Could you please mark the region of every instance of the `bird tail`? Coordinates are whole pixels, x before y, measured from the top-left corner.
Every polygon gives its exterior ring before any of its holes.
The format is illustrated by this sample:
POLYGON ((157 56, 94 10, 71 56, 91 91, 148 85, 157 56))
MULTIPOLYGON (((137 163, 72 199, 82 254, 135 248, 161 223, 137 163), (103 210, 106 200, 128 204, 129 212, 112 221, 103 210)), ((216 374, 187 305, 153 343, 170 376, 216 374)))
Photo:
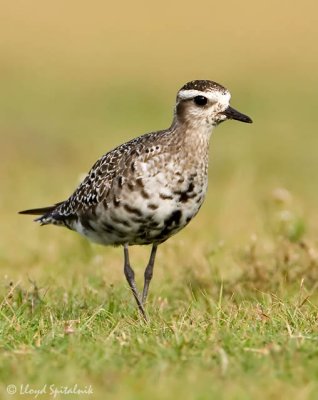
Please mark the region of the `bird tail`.
POLYGON ((56 207, 56 205, 52 206, 50 206, 41 208, 31 209, 21 211, 17 212, 20 214, 31 215, 41 215, 52 212, 56 207))
POLYGON ((56 203, 55 205, 46 207, 31 209, 20 211, 19 210, 19 214, 30 215, 41 215, 41 217, 35 219, 34 221, 39 222, 43 225, 47 224, 52 223, 53 219, 52 213, 57 207, 63 203, 64 202, 59 202, 61 203, 56 203))

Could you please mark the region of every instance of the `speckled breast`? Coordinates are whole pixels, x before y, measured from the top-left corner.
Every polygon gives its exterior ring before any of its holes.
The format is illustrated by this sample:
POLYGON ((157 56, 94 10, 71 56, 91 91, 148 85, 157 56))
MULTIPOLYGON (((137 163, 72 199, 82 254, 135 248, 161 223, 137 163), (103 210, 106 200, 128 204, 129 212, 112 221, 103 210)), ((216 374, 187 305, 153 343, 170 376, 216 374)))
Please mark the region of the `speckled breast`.
POLYGON ((84 216, 79 219, 76 230, 93 241, 103 244, 118 245, 128 243, 128 245, 158 243, 163 242, 186 226, 197 213, 203 203, 207 187, 207 168, 198 165, 187 167, 186 162, 177 163, 173 160, 165 161, 162 168, 145 162, 133 162, 134 174, 128 178, 124 175, 118 178, 107 198, 95 208, 95 218, 88 218, 84 216))

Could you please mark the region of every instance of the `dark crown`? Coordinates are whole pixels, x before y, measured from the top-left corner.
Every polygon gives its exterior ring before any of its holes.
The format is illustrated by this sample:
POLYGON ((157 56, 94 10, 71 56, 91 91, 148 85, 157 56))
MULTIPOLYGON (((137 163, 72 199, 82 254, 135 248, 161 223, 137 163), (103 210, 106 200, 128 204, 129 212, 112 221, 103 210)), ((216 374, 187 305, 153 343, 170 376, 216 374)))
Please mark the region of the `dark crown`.
POLYGON ((206 91, 210 91, 217 90, 222 92, 225 93, 227 92, 227 89, 221 85, 213 81, 207 80, 194 80, 185 84, 180 90, 193 90, 206 91))

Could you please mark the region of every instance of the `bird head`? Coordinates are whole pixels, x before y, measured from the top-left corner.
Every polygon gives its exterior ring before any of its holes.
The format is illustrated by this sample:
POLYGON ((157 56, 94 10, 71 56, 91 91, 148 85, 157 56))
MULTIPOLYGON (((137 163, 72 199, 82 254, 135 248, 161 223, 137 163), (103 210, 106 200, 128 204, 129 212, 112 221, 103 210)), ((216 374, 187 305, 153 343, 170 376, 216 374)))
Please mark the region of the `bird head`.
POLYGON ((203 126, 211 128, 228 119, 232 119, 247 123, 252 123, 251 118, 246 115, 241 113, 230 106, 230 100, 231 96, 229 91, 219 84, 208 80, 196 80, 187 83, 178 91, 175 111, 175 115, 178 121, 182 123, 189 123, 193 126, 203 126))

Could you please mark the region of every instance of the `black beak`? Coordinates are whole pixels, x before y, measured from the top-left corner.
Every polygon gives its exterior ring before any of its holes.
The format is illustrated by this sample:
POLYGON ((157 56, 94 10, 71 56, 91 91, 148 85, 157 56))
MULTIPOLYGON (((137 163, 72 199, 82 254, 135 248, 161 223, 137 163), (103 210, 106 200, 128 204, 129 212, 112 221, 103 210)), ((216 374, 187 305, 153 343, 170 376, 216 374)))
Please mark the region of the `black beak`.
POLYGON ((232 119, 247 123, 251 123, 253 122, 251 118, 246 115, 243 114, 233 108, 229 106, 223 113, 228 119, 232 119))

